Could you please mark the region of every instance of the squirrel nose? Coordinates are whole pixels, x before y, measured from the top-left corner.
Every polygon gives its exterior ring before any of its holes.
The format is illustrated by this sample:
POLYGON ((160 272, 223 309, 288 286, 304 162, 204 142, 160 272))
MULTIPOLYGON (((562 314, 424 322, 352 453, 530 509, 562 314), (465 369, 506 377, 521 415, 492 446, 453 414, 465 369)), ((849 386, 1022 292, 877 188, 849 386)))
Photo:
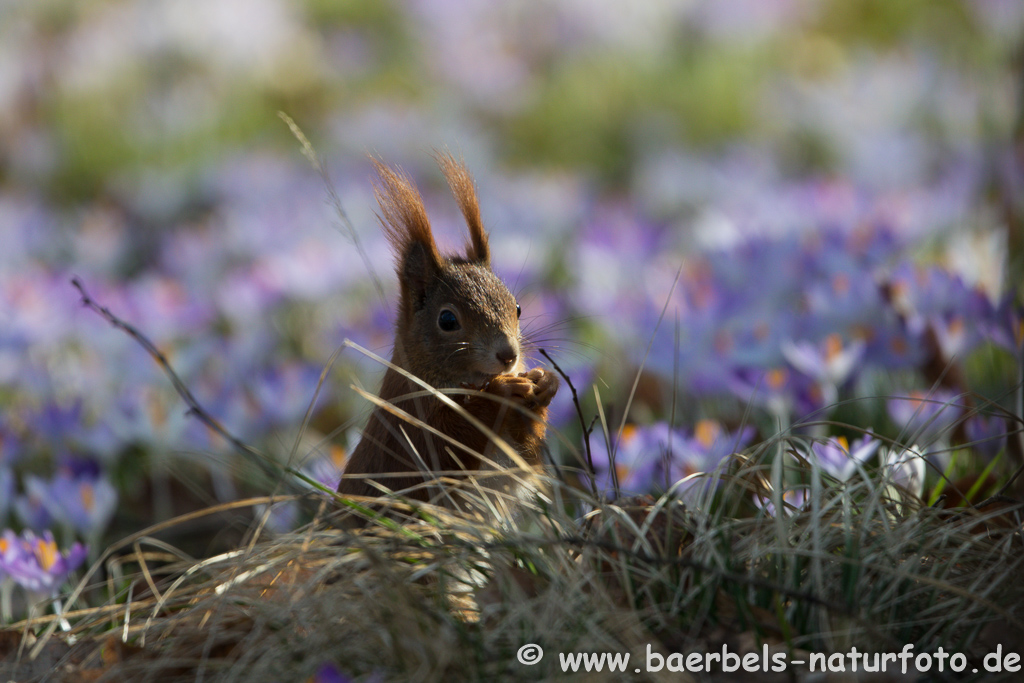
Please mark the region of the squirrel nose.
POLYGON ((496 357, 502 364, 507 366, 513 364, 517 358, 517 352, 510 346, 500 348, 496 352, 496 357))

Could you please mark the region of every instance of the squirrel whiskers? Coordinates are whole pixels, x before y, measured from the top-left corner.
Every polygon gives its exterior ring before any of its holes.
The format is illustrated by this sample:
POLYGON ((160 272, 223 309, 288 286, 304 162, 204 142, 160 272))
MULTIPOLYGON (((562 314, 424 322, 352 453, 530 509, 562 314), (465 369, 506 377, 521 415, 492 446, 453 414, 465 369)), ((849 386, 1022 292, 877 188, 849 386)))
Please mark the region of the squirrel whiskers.
MULTIPOLYGON (((559 386, 555 374, 540 367, 525 371, 519 322, 521 310, 514 296, 490 268, 490 244, 482 223, 473 180, 463 165, 447 154, 437 159, 467 224, 470 233, 464 254, 444 255, 438 250, 421 196, 408 177, 374 161, 381 182, 376 188, 380 220, 395 257, 400 288, 392 364, 437 389, 475 389, 479 392, 452 394, 451 398, 472 417, 504 440, 531 467, 539 466, 544 442, 547 407, 559 386)), ((338 491, 344 495, 379 496, 385 491, 444 505, 467 505, 475 496, 458 494, 469 477, 486 469, 514 467, 508 455, 495 447, 488 435, 437 397, 423 394, 422 389, 393 368, 387 368, 378 397, 426 424, 430 429, 419 428, 391 410, 378 406, 373 410, 362 437, 348 459, 338 491)), ((519 495, 514 477, 488 475, 477 480, 480 489, 492 491, 509 503, 519 495)))

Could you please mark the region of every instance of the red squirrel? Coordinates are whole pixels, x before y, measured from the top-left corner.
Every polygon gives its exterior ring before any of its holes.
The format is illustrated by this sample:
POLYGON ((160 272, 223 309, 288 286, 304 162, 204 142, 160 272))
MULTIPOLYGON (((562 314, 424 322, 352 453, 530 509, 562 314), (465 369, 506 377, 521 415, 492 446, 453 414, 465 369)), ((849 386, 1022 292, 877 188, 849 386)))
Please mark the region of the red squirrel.
MULTIPOLYGON (((394 251, 400 289, 392 363, 438 390, 473 389, 449 394, 450 399, 502 439, 533 469, 539 467, 544 440, 547 408, 558 387, 557 375, 541 367, 525 370, 519 318, 521 311, 515 297, 491 269, 488 235, 483 228, 474 183, 466 167, 448 154, 436 158, 470 230, 465 254, 440 254, 419 192, 406 176, 373 160, 381 182, 374 186, 383 230, 394 251)), ((529 472, 510 472, 510 476, 483 476, 485 472, 515 468, 517 464, 486 433, 439 399, 389 366, 378 395, 391 406, 377 406, 347 462, 338 490, 342 495, 379 496, 388 490, 405 497, 452 507, 463 507, 466 501, 480 499, 479 490, 495 491, 513 509, 521 487, 515 482, 529 478, 529 472), (425 423, 430 429, 421 427, 387 409, 393 407, 425 423), (461 489, 478 493, 464 496, 455 492, 461 489)))

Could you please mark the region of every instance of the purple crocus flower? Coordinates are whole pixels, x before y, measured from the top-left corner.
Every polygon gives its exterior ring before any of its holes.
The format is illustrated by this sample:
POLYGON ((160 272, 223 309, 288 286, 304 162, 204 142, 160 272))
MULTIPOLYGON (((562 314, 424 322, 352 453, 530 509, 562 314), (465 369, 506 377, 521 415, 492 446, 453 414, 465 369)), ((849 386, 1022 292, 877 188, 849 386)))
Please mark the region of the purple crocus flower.
POLYGON ((893 397, 888 400, 887 405, 889 416, 897 426, 905 430, 914 440, 936 436, 946 431, 953 426, 961 415, 962 407, 958 404, 956 395, 951 392, 939 389, 931 392, 912 391, 905 397, 893 397))
POLYGON ((316 674, 312 679, 312 683, 349 683, 353 680, 341 671, 339 667, 332 662, 324 662, 318 669, 316 674))
MULTIPOLYGON (((785 490, 782 495, 784 505, 784 509, 787 515, 793 514, 797 510, 803 509, 807 502, 808 498, 808 493, 805 487, 785 490)), ((765 498, 758 495, 754 495, 753 500, 754 504, 759 508, 763 510, 770 516, 774 517, 776 510, 775 506, 771 498, 765 498)))
POLYGON ((840 436, 819 442, 814 442, 811 446, 811 452, 817 462, 823 470, 841 481, 848 481, 857 469, 858 463, 862 464, 875 455, 882 443, 868 435, 856 441, 851 446, 845 437, 840 436))
POLYGON ((302 472, 325 487, 331 490, 336 490, 340 481, 346 459, 346 451, 338 445, 331 445, 326 454, 319 454, 306 462, 302 468, 302 472))
MULTIPOLYGON (((738 432, 727 432, 718 422, 711 420, 701 420, 695 425, 692 436, 681 435, 672 445, 670 468, 671 480, 678 481, 695 474, 712 471, 728 456, 745 446, 753 436, 754 430, 749 426, 738 432)), ((677 490, 683 490, 690 487, 695 480, 691 480, 677 487, 677 490)))
POLYGON ((782 345, 782 352, 789 364, 805 375, 817 381, 822 394, 822 401, 829 406, 838 399, 838 390, 853 374, 864 355, 866 346, 862 340, 856 340, 844 345, 841 335, 833 333, 827 336, 821 344, 806 342, 787 342, 782 345))
MULTIPOLYGON (((46 481, 32 475, 26 476, 24 484, 30 506, 37 500, 53 520, 71 527, 87 538, 101 534, 106 528, 115 511, 118 499, 116 488, 100 473, 98 466, 93 461, 67 459, 52 480, 46 481)), ((35 520, 25 519, 29 525, 38 528, 32 522, 42 521, 38 516, 35 520)))
POLYGON ((984 333, 988 340, 1016 355, 1024 345, 1024 307, 1014 304, 1012 294, 1007 294, 985 326, 984 333))
POLYGON ((943 359, 948 361, 969 351, 981 341, 983 334, 982 330, 994 319, 994 308, 988 298, 980 289, 967 286, 961 277, 939 267, 917 268, 906 264, 897 269, 890 284, 890 301, 893 309, 901 315, 910 331, 917 333, 930 329, 933 333, 943 359))
POLYGON ((738 368, 729 380, 729 388, 737 396, 745 401, 766 407, 773 415, 789 418, 793 416, 802 417, 826 406, 821 389, 810 377, 789 368, 776 367, 764 370, 752 368, 738 368))
POLYGON ((173 278, 150 272, 135 280, 122 294, 127 299, 125 308, 133 321, 154 340, 170 340, 179 336, 204 329, 214 315, 213 307, 202 298, 191 296, 182 284, 173 278))
POLYGON ((320 385, 321 368, 315 365, 292 362, 264 370, 257 375, 252 391, 261 411, 264 420, 274 425, 286 425, 301 421, 313 398, 317 397, 320 402, 327 401, 330 385, 320 385))
POLYGON ((222 278, 219 289, 215 296, 220 312, 236 324, 243 325, 259 319, 282 300, 282 293, 266 272, 255 265, 250 268, 239 267, 222 278))
POLYGON ((25 526, 38 531, 42 531, 52 526, 54 519, 44 504, 45 482, 29 474, 24 481, 26 491, 25 495, 16 496, 13 500, 13 506, 15 514, 25 526))
POLYGON ((789 342, 782 345, 783 354, 792 366, 803 373, 819 381, 827 382, 835 386, 841 385, 851 376, 864 352, 864 342, 858 339, 844 345, 842 337, 838 334, 829 334, 821 344, 806 342, 789 342))
POLYGON ((886 370, 896 370, 919 367, 926 359, 923 340, 924 330, 907 324, 891 311, 872 320, 860 322, 856 327, 857 332, 866 344, 864 362, 886 370))
POLYGON ((84 426, 84 411, 82 399, 79 399, 67 405, 63 405, 52 401, 45 404, 39 412, 29 417, 32 432, 42 436, 51 443, 56 444, 66 443, 70 436, 78 432, 84 426))
POLYGON ((965 422, 964 427, 966 437, 973 449, 987 460, 991 460, 1002 451, 1006 444, 1008 430, 1006 420, 996 415, 984 415, 979 413, 968 418, 965 422))
POLYGON ((941 355, 942 359, 949 362, 960 357, 977 343, 978 333, 968 329, 967 322, 962 314, 952 314, 950 315, 933 315, 928 318, 928 325, 933 333, 941 355))
MULTIPOLYGON (((666 422, 648 426, 626 425, 615 447, 614 456, 614 466, 620 494, 629 495, 648 493, 656 486, 659 472, 663 472, 663 460, 671 436, 682 438, 678 435, 672 434, 666 422)), ((602 438, 591 438, 591 449, 595 468, 596 482, 599 490, 608 491, 613 490, 613 480, 611 471, 612 459, 602 438)))
POLYGON ((876 282, 864 264, 848 262, 849 256, 841 251, 843 245, 830 245, 818 259, 830 261, 838 260, 839 264, 824 263, 813 264, 808 268, 811 272, 805 277, 807 281, 798 295, 801 301, 804 314, 801 318, 803 335, 809 339, 820 339, 837 332, 843 332, 846 337, 878 320, 883 310, 884 304, 876 282), (823 271, 814 276, 815 269, 823 271))
POLYGON ((47 531, 41 536, 36 536, 31 530, 26 530, 19 536, 7 529, 0 538, 0 570, 28 592, 40 597, 54 597, 60 587, 70 574, 82 564, 87 554, 87 548, 80 543, 76 543, 63 553, 58 550, 51 532, 47 531))
MULTIPOLYGON (((620 491, 624 495, 648 493, 669 483, 684 480, 692 475, 712 471, 723 459, 748 443, 755 432, 750 426, 739 432, 727 432, 717 421, 703 420, 695 425, 692 436, 682 429, 671 429, 667 423, 662 422, 647 426, 626 425, 617 446, 614 465, 620 491)), ((607 451, 601 439, 591 439, 598 488, 609 491, 613 487, 607 451)), ((698 480, 690 479, 681 484, 676 483, 673 488, 678 492, 690 488, 698 480)))
POLYGON ((10 432, 4 428, 0 428, 0 466, 9 466, 14 464, 21 458, 22 452, 22 446, 21 441, 10 432))

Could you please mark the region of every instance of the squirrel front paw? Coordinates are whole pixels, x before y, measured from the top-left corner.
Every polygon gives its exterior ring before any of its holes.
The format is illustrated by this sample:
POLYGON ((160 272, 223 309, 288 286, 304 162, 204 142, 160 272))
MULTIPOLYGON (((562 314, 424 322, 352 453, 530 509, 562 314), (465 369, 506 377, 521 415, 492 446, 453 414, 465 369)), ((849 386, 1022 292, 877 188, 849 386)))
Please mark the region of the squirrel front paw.
POLYGON ((520 375, 529 379, 534 383, 533 395, 533 399, 538 407, 547 407, 557 392, 559 385, 559 381, 558 377, 554 372, 538 367, 520 375))
POLYGON ((484 391, 504 398, 522 403, 525 408, 532 409, 542 408, 549 405, 558 388, 558 378, 554 373, 541 368, 536 368, 516 375, 500 375, 493 378, 484 389, 484 391))

